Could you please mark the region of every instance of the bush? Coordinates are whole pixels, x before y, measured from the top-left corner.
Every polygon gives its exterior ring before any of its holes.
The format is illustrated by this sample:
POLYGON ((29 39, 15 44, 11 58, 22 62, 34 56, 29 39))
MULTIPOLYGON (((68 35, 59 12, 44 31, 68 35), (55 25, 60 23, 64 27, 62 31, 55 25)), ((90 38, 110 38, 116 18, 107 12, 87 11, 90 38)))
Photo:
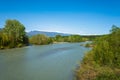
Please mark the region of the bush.
MULTIPOLYGON (((83 60, 80 67, 76 72, 76 74, 77 80, 120 80, 120 35, 119 37, 120 33, 120 28, 113 26, 113 27, 110 34, 103 36, 97 39, 96 40, 94 43, 95 45, 92 50, 93 51, 88 52, 83 59, 83 60)), ((87 45, 88 47, 88 44, 87 45)))

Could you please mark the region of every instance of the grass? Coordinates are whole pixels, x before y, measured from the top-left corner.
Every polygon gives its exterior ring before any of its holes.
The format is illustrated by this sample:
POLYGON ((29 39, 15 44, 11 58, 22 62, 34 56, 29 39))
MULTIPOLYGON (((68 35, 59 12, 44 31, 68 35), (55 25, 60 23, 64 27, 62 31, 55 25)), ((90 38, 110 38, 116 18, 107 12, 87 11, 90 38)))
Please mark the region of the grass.
POLYGON ((92 51, 88 53, 87 53, 84 58, 79 68, 75 71, 76 73, 76 80, 120 80, 120 69, 116 68, 109 67, 105 65, 103 66, 101 66, 98 64, 93 60, 93 56, 92 51))

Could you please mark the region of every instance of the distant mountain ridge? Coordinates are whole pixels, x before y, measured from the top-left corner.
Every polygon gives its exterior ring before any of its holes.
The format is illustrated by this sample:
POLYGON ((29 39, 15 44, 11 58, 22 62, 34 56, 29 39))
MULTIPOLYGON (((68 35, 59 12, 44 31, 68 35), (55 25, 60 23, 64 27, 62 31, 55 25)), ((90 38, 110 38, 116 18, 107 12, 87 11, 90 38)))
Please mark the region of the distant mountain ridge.
POLYGON ((35 35, 39 34, 43 34, 50 37, 55 37, 56 35, 67 36, 71 35, 72 34, 62 33, 56 32, 52 32, 40 31, 29 31, 31 32, 27 32, 27 34, 29 37, 35 35))

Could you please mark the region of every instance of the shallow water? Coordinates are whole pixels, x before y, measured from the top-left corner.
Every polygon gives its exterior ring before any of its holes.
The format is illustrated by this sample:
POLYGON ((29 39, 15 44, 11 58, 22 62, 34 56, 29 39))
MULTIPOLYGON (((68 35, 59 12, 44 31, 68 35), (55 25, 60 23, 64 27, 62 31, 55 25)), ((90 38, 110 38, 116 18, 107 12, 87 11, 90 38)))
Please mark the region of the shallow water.
POLYGON ((79 45, 83 43, 63 43, 61 44, 54 44, 38 46, 30 46, 22 48, 10 49, 4 50, 0 50, 0 80, 73 80, 74 72, 74 70, 78 64, 79 64, 83 57, 85 52, 89 51, 90 49, 91 48, 86 48, 82 46, 79 45))

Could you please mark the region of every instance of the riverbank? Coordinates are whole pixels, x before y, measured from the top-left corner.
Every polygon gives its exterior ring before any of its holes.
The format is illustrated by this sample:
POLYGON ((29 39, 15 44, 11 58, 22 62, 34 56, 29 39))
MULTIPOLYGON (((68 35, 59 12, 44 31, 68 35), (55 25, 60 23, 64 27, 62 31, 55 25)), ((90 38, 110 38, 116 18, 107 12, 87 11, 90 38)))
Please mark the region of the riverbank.
MULTIPOLYGON (((18 48, 22 48, 27 46, 40 45, 47 45, 54 44, 58 44, 71 43, 78 43, 78 42, 53 42, 49 44, 35 44, 23 45, 19 45, 15 47, 9 48, 11 47, 2 47, 1 45, 0 50, 11 49, 18 48)), ((79 42, 80 43, 82 42, 79 42)), ((83 44, 81 44, 81 45, 82 45, 83 44)))
POLYGON ((69 43, 71 42, 53 42, 53 44, 60 44, 69 43))
POLYGON ((110 34, 102 36, 102 37, 97 38, 94 42, 95 45, 94 46, 92 50, 86 54, 85 55, 81 63, 79 68, 76 71, 76 79, 79 80, 120 80, 120 37, 118 37, 120 34, 120 28, 114 27, 113 27, 111 31, 113 31, 110 34))
POLYGON ((96 63, 93 59, 93 55, 91 52, 86 55, 85 56, 83 60, 78 68, 76 68, 75 73, 76 80, 120 80, 120 75, 119 77, 120 73, 120 68, 114 67, 110 67, 106 65, 107 66, 102 66, 98 64, 96 64, 96 63))
POLYGON ((25 47, 30 45, 19 44, 21 45, 15 46, 17 47, 13 47, 5 46, 7 47, 3 46, 5 47, 1 46, 0 45, 0 50, 10 49, 19 48, 25 47))

